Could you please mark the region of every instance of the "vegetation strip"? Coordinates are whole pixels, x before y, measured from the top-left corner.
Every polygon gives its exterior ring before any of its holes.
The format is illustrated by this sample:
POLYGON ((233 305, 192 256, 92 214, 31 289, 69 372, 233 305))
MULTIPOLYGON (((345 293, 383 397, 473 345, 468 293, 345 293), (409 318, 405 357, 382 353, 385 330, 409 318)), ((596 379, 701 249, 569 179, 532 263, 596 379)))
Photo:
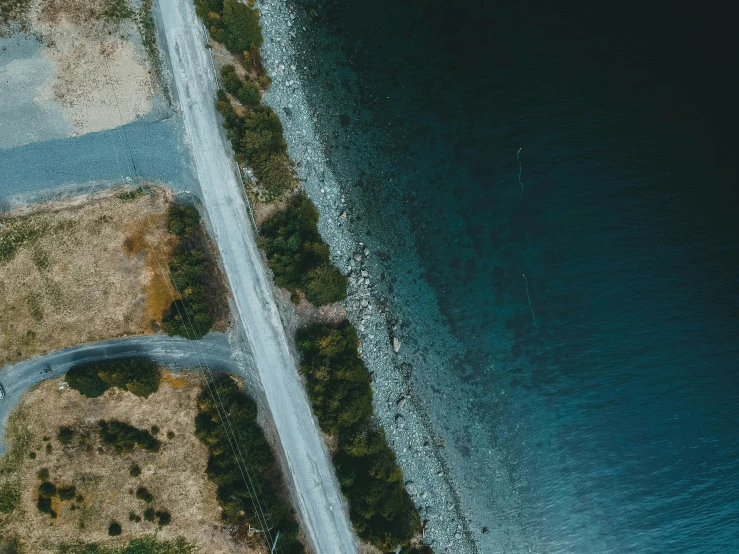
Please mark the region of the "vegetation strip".
MULTIPOLYGON (((392 551, 400 544, 403 552, 433 552, 429 546, 418 546, 419 515, 403 484, 402 473, 385 439, 384 430, 373 423, 372 393, 369 373, 359 357, 357 332, 347 321, 338 327, 316 326, 300 331, 297 336, 298 347, 303 357, 301 369, 308 381, 310 399, 322 430, 338 438, 339 450, 333 458, 342 489, 349 502, 351 519, 359 536, 384 551, 392 551)), ((296 302, 302 293, 317 307, 343 300, 347 297, 347 278, 330 263, 329 247, 320 237, 317 227, 319 215, 313 203, 301 193, 288 200, 287 208, 266 221, 261 228, 260 247, 264 250, 277 285, 291 291, 296 302)), ((271 108, 256 104, 253 91, 231 66, 222 69, 223 90, 219 91, 217 105, 238 163, 250 165, 258 182, 253 190, 262 201, 269 202, 281 197, 291 190, 295 179, 292 162, 286 159, 286 145, 279 119, 271 108)), ((262 42, 258 11, 233 0, 196 0, 196 8, 214 40, 222 43, 244 66, 248 78, 253 75, 264 89, 266 80, 257 51, 262 42)))
POLYGON ((217 498, 223 510, 221 516, 224 523, 237 526, 234 536, 237 540, 249 541, 249 528, 260 525, 259 521, 266 521, 275 534, 279 530, 280 553, 301 554, 305 551, 302 543, 298 540, 299 528, 287 495, 280 468, 256 420, 257 412, 256 404, 227 375, 219 375, 197 398, 196 436, 208 447, 210 452, 207 469, 208 478, 217 486, 217 498), (256 492, 247 486, 233 452, 231 441, 236 441, 238 449, 245 454, 245 464, 249 475, 253 476, 260 486, 259 498, 255 497, 256 492), (238 431, 230 438, 220 418, 222 412, 229 413, 230 425, 238 431), (211 390, 215 391, 218 402, 216 406, 211 390))
POLYGON ((220 303, 215 263, 207 257, 207 240, 201 224, 199 212, 192 206, 175 204, 168 211, 168 224, 170 232, 179 238, 177 251, 168 264, 171 281, 180 298, 174 300, 162 319, 162 329, 170 335, 178 335, 193 340, 200 339, 208 333, 213 325, 214 315, 220 303))

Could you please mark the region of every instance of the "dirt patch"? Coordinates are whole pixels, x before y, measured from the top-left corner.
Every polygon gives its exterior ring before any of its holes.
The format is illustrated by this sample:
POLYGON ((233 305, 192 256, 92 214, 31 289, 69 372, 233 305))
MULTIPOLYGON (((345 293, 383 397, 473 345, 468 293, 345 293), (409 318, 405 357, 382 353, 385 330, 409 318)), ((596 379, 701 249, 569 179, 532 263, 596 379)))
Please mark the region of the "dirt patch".
POLYGON ((200 377, 195 374, 175 376, 179 386, 171 386, 171 376, 163 380, 158 392, 145 399, 115 389, 96 399, 87 399, 74 390, 58 390, 58 381, 45 382, 24 396, 11 418, 8 427, 9 459, 16 460, 12 476, 20 494, 18 507, 11 513, 0 517, 0 535, 20 537, 27 551, 37 553, 56 552, 60 544, 78 541, 109 546, 121 545, 135 538, 155 534, 161 541, 182 537, 196 544, 199 552, 210 553, 253 552, 243 545, 235 545, 226 530, 221 529, 214 485, 207 480, 205 473, 208 457, 207 448, 194 436, 195 400, 200 389, 200 377), (100 449, 94 437, 88 446, 62 446, 55 436, 61 424, 77 429, 94 428, 99 419, 117 419, 143 429, 159 426, 157 437, 162 443, 159 452, 152 453, 137 449, 127 455, 117 456, 100 449), (48 470, 50 481, 58 485, 74 485, 82 500, 61 501, 55 497, 51 507, 58 513, 55 519, 37 509, 39 479, 36 475, 44 468, 48 470), (172 515, 171 524, 160 528, 154 522, 128 520, 131 512, 141 517, 147 507, 167 511, 172 515), (124 529, 120 537, 110 538, 106 532, 111 521, 118 521, 124 529), (139 487, 146 487, 154 497, 149 505, 134 494, 139 487), (141 469, 140 475, 133 477, 130 470, 134 463, 141 469))
POLYGON ((158 331, 162 316, 175 294, 168 277, 166 265, 176 241, 167 231, 166 213, 173 200, 171 191, 157 188, 156 195, 127 195, 119 189, 91 198, 81 198, 22 210, 2 220, 4 227, 0 227, 0 323, 0 365, 80 343, 130 335, 149 334, 158 331))
POLYGON ((43 53, 54 64, 55 72, 38 93, 39 101, 52 99, 60 102, 64 116, 72 125, 76 135, 110 129, 128 123, 146 114, 152 108, 152 100, 157 84, 151 61, 147 57, 136 22, 138 16, 124 0, 34 0, 28 14, 28 25, 32 33, 40 37, 45 46, 43 53))

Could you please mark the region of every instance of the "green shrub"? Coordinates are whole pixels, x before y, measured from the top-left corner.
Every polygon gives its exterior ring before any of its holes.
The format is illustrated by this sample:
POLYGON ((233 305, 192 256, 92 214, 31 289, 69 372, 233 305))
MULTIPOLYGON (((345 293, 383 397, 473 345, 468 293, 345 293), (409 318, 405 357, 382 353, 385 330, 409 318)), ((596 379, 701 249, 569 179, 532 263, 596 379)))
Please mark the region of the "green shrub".
POLYGON ((141 475, 141 469, 138 465, 138 464, 133 463, 130 468, 129 473, 131 477, 137 477, 141 475))
POLYGON ((157 425, 153 425, 150 429, 151 434, 155 436, 159 433, 160 429, 157 425))
POLYGON ((170 336, 177 335, 193 340, 199 339, 209 332, 213 324, 213 306, 217 301, 216 295, 209 289, 215 270, 214 265, 206 259, 204 248, 205 242, 198 212, 194 208, 179 206, 170 209, 169 224, 170 230, 180 237, 179 249, 168 263, 172 283, 181 298, 173 301, 163 318, 162 327, 170 336))
POLYGON ((160 526, 165 526, 171 524, 171 514, 167 511, 157 511, 155 514, 156 517, 160 526))
POLYGON ((57 494, 57 490, 56 486, 52 483, 48 481, 43 481, 39 486, 38 490, 39 496, 46 498, 51 498, 57 494))
POLYGON ((41 468, 37 473, 37 478, 42 481, 44 481, 48 480, 50 474, 48 468, 41 468))
POLYGON ((66 446, 71 444, 74 440, 75 436, 75 431, 71 427, 65 426, 60 426, 57 432, 57 439, 61 444, 66 446))
POLYGON ((43 496, 39 496, 37 503, 37 508, 40 512, 49 514, 51 518, 56 518, 57 514, 51 507, 51 499, 43 496))
POLYGON ((58 550, 59 554, 195 554, 198 550, 193 545, 182 538, 178 538, 171 541, 163 541, 159 540, 154 536, 148 536, 143 538, 130 541, 125 547, 103 547, 96 544, 91 544, 87 545, 78 543, 66 544, 61 545, 58 550))
POLYGON ((158 390, 160 379, 160 373, 156 365, 147 361, 132 359, 125 360, 113 360, 89 363, 76 366, 70 369, 66 378, 71 388, 90 398, 99 397, 111 387, 116 387, 130 392, 138 396, 147 397, 158 390))
POLYGON ((74 500, 76 493, 76 485, 69 485, 67 486, 60 486, 58 489, 58 495, 61 500, 74 500))
POLYGON ((259 86, 251 81, 241 79, 237 74, 233 65, 229 64, 222 68, 221 73, 223 88, 237 99, 243 106, 255 106, 261 104, 261 92, 259 86))
POLYGON ((152 507, 148 508, 144 511, 144 520, 151 522, 155 521, 155 511, 152 507))
POLYGON ((167 438, 171 440, 172 439, 175 437, 175 433, 172 431, 168 431, 167 434, 167 438))
POLYGON ((139 522, 141 521, 141 517, 134 513, 135 512, 130 512, 129 515, 129 521, 135 522, 139 522))
POLYGON ((376 429, 372 422, 373 411, 370 378, 365 366, 358 355, 358 337, 354 327, 345 322, 337 327, 317 325, 299 331, 296 337, 296 344, 301 356, 301 372, 306 376, 309 398, 322 430, 338 437, 338 450, 333 460, 342 490, 349 501, 351 518, 359 537, 385 551, 393 550, 399 545, 407 548, 421 521, 411 499, 404 487, 402 473, 396 462, 395 454, 387 445, 383 429, 376 429))
POLYGON ((304 195, 300 194, 292 198, 285 209, 263 223, 261 230, 260 246, 265 252, 269 265, 275 276, 276 284, 293 292, 299 289, 303 291, 310 302, 318 306, 346 299, 346 277, 330 265, 328 245, 321 239, 317 226, 319 215, 313 203, 304 195))
POLYGON ((117 420, 109 420, 111 421, 100 420, 98 423, 100 436, 102 443, 107 446, 112 448, 115 454, 126 454, 130 452, 137 446, 151 452, 157 452, 160 447, 160 442, 146 430, 142 430, 117 420))
POLYGON ((122 529, 121 525, 117 522, 113 521, 109 526, 108 531, 108 535, 111 536, 117 536, 121 535, 122 531, 122 529))
POLYGON ((153 496, 147 488, 143 487, 139 487, 136 492, 136 498, 143 501, 150 504, 153 500, 153 496))
POLYGON ((260 428, 256 422, 257 411, 255 403, 227 376, 220 376, 215 378, 211 386, 219 400, 219 405, 214 404, 208 388, 204 389, 197 398, 196 436, 210 451, 207 469, 208 478, 217 486, 217 498, 222 509, 222 518, 226 524, 241 525, 248 523, 259 526, 261 514, 256 512, 253 497, 254 493, 245 482, 233 452, 230 440, 235 438, 242 452, 249 452, 244 462, 248 471, 261 485, 260 500, 264 509, 264 516, 273 528, 280 530, 280 540, 283 550, 297 554, 304 552, 302 544, 298 540, 299 528, 290 506, 286 504, 280 492, 283 488, 279 466, 260 428), (228 436, 220 419, 220 410, 229 413, 230 427, 237 430, 236 438, 228 436))
POLYGON ((194 207, 182 204, 173 204, 168 211, 168 228, 171 233, 180 237, 190 235, 199 232, 200 228, 200 214, 194 207))

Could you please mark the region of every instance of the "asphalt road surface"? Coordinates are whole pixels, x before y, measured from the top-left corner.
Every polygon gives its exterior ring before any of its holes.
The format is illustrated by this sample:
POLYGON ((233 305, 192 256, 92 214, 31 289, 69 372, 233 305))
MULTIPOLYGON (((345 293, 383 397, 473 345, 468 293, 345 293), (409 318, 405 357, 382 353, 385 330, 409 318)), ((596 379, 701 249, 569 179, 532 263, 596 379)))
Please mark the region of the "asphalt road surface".
POLYGON ((357 553, 357 543, 327 451, 300 380, 295 361, 291 355, 273 295, 273 285, 263 266, 240 185, 215 106, 217 88, 214 72, 206 45, 207 38, 190 0, 160 0, 159 4, 169 58, 202 193, 203 200, 235 302, 237 325, 243 326, 264 391, 268 407, 283 450, 286 475, 304 531, 314 552, 322 554, 357 553))

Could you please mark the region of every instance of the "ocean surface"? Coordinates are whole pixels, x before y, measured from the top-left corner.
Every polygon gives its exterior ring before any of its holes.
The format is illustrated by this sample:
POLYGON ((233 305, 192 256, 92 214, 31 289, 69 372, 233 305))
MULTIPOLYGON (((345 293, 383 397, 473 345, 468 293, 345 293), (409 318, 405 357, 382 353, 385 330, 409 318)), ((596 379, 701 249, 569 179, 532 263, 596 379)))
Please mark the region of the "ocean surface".
POLYGON ((710 553, 739 551, 739 278, 736 127, 736 14, 703 4, 629 4, 537 7, 532 2, 350 1, 310 1, 294 6, 311 22, 296 29, 307 91, 327 155, 348 199, 351 231, 375 253, 376 273, 406 351, 410 348, 414 388, 444 439, 444 449, 470 529, 481 552, 590 553, 710 553))

